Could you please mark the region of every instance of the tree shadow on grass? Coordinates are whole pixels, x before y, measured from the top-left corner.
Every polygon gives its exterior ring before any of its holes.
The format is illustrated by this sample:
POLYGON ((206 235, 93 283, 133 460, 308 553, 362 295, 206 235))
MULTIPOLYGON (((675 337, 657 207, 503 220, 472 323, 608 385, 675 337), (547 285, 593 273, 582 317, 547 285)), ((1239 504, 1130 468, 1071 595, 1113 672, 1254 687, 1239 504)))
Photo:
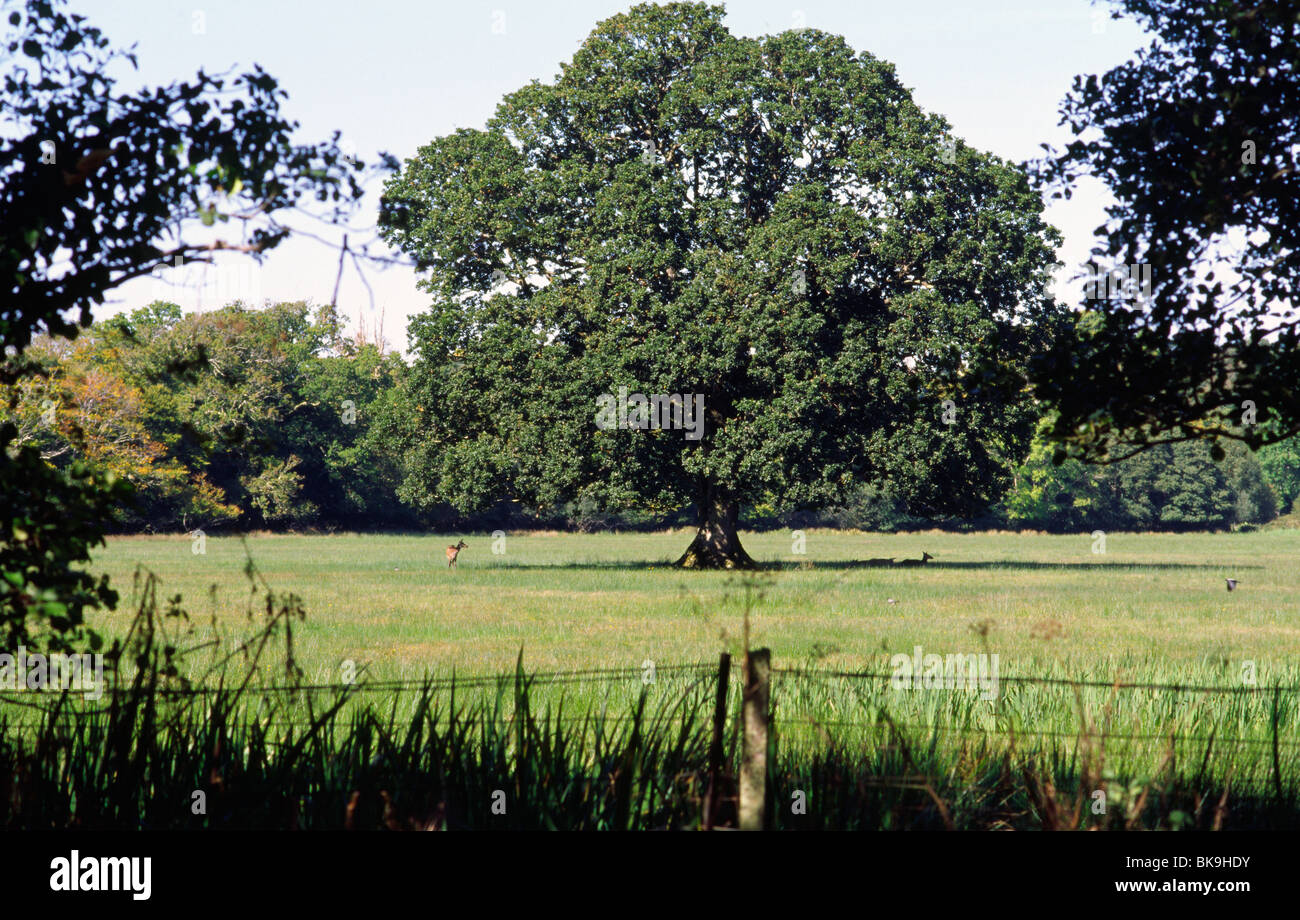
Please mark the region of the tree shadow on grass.
POLYGON ((1063 563, 1010 560, 998 561, 947 562, 932 561, 924 566, 908 566, 879 564, 865 561, 844 560, 840 561, 798 562, 778 562, 769 565, 773 568, 791 570, 809 568, 834 570, 853 569, 869 569, 909 571, 924 569, 966 570, 1014 569, 1018 570, 1069 571, 1104 569, 1212 570, 1218 571, 1228 568, 1235 570, 1263 569, 1262 565, 1252 564, 1167 563, 1157 562, 1097 562, 1063 563))
POLYGON ((757 570, 734 569, 730 570, 688 569, 676 567, 670 559, 632 561, 623 560, 551 563, 519 563, 499 562, 473 568, 482 571, 573 570, 643 571, 650 570, 668 570, 686 572, 717 572, 743 573, 747 571, 785 571, 871 569, 886 571, 914 571, 924 569, 963 570, 991 570, 996 569, 1060 571, 1135 569, 1239 571, 1264 569, 1263 565, 1159 562, 1098 562, 1064 563, 1007 560, 999 561, 944 562, 932 561, 925 566, 890 565, 853 560, 803 561, 780 561, 760 563, 757 570))
POLYGON ((671 560, 649 560, 631 561, 619 560, 614 561, 561 562, 553 563, 522 563, 496 562, 480 566, 466 566, 466 568, 481 571, 526 571, 537 570, 558 571, 569 570, 573 571, 584 570, 617 571, 643 571, 651 569, 667 569, 677 571, 690 571, 674 566, 671 560))

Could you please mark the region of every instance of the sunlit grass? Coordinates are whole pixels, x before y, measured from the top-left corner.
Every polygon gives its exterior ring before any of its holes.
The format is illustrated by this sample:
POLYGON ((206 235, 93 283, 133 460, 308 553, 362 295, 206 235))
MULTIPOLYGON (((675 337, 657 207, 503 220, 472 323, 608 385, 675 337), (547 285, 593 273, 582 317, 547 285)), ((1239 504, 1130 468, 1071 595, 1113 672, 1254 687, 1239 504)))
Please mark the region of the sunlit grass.
MULTIPOLYGON (((1093 554, 1090 536, 916 534, 889 536, 810 531, 804 555, 793 555, 789 533, 747 534, 744 542, 756 559, 779 566, 760 575, 762 597, 752 604, 752 643, 772 648, 776 664, 811 661, 833 668, 875 667, 918 644, 938 653, 996 651, 1006 673, 1056 673, 1124 678, 1155 672, 1180 682, 1235 679, 1243 661, 1255 661, 1261 682, 1272 682, 1300 652, 1300 531, 1229 535, 1109 535, 1104 555, 1093 554), (919 557, 924 549, 937 557, 926 568, 854 568, 845 564, 876 556, 919 557), (1238 591, 1226 592, 1224 577, 1240 579, 1238 591)), ((94 562, 128 590, 137 564, 157 572, 167 593, 181 592, 194 619, 236 629, 245 616, 248 586, 243 570, 248 554, 275 590, 300 595, 310 616, 300 632, 300 657, 313 679, 334 680, 343 661, 364 662, 376 678, 510 670, 521 650, 530 669, 637 667, 645 660, 670 663, 712 660, 722 648, 737 651, 744 578, 730 573, 679 572, 668 565, 688 539, 680 534, 509 536, 494 555, 492 536, 470 534, 456 570, 447 570, 441 551, 453 536, 271 536, 207 539, 205 555, 194 555, 188 537, 114 538, 94 562)), ((115 613, 96 622, 108 634, 125 615, 115 613)))
MULTIPOLYGON (((811 531, 800 556, 789 533, 747 534, 746 545, 768 568, 754 575, 677 571, 668 564, 689 539, 686 534, 588 535, 468 535, 458 570, 448 572, 440 552, 453 536, 269 536, 207 539, 204 554, 193 554, 188 537, 115 538, 94 562, 127 592, 123 609, 95 622, 109 639, 123 631, 131 615, 129 588, 137 565, 160 575, 163 595, 182 593, 196 629, 181 645, 195 646, 221 634, 224 652, 258 625, 261 606, 244 571, 250 557, 274 591, 299 595, 309 616, 295 627, 295 655, 308 683, 337 684, 353 666, 367 682, 497 674, 503 681, 456 688, 457 705, 486 706, 500 736, 489 764, 453 746, 443 752, 489 787, 505 761, 536 773, 529 783, 589 783, 608 769, 592 717, 626 728, 642 710, 660 726, 642 742, 676 752, 635 781, 666 807, 629 820, 641 827, 696 814, 717 655, 724 650, 739 656, 746 609, 752 646, 773 650, 774 795, 810 790, 826 809, 809 817, 812 826, 1080 826, 1079 822, 1119 826, 1291 826, 1300 772, 1300 629, 1291 599, 1297 596, 1299 534, 1283 531, 1235 535, 1109 535, 1101 555, 1090 536, 912 534, 887 536, 811 531), (925 653, 998 655, 999 688, 991 699, 963 690, 898 690, 889 686, 890 659, 920 645, 925 653), (614 673, 534 685, 524 714, 511 690, 520 655, 526 672, 611 669, 614 673), (535 717, 534 743, 570 751, 545 769, 511 725, 535 717), (925 568, 871 568, 852 564, 871 557, 919 558, 923 550, 936 558, 925 568), (1248 694, 1108 686, 1115 683, 1256 689, 1248 694), (1080 806, 1103 788, 1118 810, 1098 819, 1080 806), (1103 686, 1018 682, 1016 678, 1082 680, 1103 686), (689 738, 675 734, 673 712, 691 718, 689 738), (916 782, 931 783, 944 812, 916 782), (1239 579, 1239 590, 1226 592, 1225 576, 1239 579)), ((337 744, 369 763, 359 724, 387 724, 396 745, 404 729, 427 722, 418 692, 380 689, 349 701, 300 769, 309 770, 337 744)), ((272 755, 311 723, 305 700, 253 695, 240 703, 239 716, 272 755)), ((622 817, 597 817, 595 799, 561 817, 563 790, 537 787, 530 794, 554 801, 523 823, 622 826, 622 817)), ((337 825, 353 781, 338 775, 313 826, 337 825)), ((426 777, 421 753, 411 747, 395 767, 426 777)), ((171 738, 166 756, 188 764, 187 740, 171 738)), ((729 712, 739 711, 740 657, 736 657, 729 712)), ((617 757, 639 757, 632 735, 621 735, 617 757)), ((0 707, 13 731, 33 713, 0 707)), ((199 674, 217 651, 208 648, 188 660, 199 674)), ((449 692, 434 688, 435 709, 449 715, 449 692)), ((189 732, 206 738, 201 708, 189 732)), ((434 734, 451 728, 444 717, 426 725, 434 734)))

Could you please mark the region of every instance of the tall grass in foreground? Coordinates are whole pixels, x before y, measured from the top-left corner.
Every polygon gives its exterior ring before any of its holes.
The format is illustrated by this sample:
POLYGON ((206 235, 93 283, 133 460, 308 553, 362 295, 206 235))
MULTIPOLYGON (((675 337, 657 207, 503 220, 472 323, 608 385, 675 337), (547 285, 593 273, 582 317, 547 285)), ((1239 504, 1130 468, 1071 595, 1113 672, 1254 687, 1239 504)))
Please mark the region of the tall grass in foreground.
MULTIPOLYGON (((183 677, 176 628, 187 618, 176 602, 159 604, 153 579, 145 580, 136 617, 111 657, 109 693, 98 703, 66 695, 27 711, 0 710, 0 826, 9 828, 554 829, 687 829, 700 827, 709 770, 713 684, 708 668, 679 674, 599 704, 586 695, 577 704, 518 666, 491 694, 471 681, 429 681, 376 698, 357 685, 317 693, 305 689, 294 656, 294 629, 303 612, 294 596, 274 596, 249 566, 258 628, 194 680, 183 677)), ((1013 688, 995 702, 960 693, 898 694, 869 680, 780 671, 773 683, 774 718, 769 763, 769 826, 778 829, 1298 829, 1295 698, 1260 694, 1185 699, 1163 692, 1127 697, 1095 688, 1050 696, 1013 688)), ((724 732, 721 823, 734 819, 731 796, 739 762, 738 726, 732 719, 724 732)), ((738 712, 738 679, 729 712, 738 712)))
MULTIPOLYGON (((462 704, 454 691, 415 690, 413 715, 400 719, 369 702, 344 714, 345 693, 321 708, 307 725, 267 718, 230 687, 180 711, 147 681, 112 707, 65 718, 51 712, 34 735, 0 723, 0 826, 11 828, 548 829, 688 829, 700 826, 710 739, 707 687, 652 710, 645 696, 619 713, 533 708, 530 679, 521 671, 498 702, 462 704)), ((973 736, 949 744, 941 731, 904 730, 883 713, 881 740, 867 744, 790 744, 781 733, 779 715, 771 755, 769 822, 776 829, 919 829, 1102 828, 1222 829, 1299 827, 1293 784, 1238 794, 1234 780, 1215 780, 1206 768, 1213 742, 1201 762, 1167 759, 1163 770, 1145 777, 1110 769, 1103 739, 1023 739, 1009 746, 995 736, 973 736), (1105 814, 1093 813, 1098 789, 1106 792, 1105 814)), ((734 722, 724 738, 724 790, 734 789, 738 753, 734 722)), ((723 801, 723 824, 734 811, 723 801)))

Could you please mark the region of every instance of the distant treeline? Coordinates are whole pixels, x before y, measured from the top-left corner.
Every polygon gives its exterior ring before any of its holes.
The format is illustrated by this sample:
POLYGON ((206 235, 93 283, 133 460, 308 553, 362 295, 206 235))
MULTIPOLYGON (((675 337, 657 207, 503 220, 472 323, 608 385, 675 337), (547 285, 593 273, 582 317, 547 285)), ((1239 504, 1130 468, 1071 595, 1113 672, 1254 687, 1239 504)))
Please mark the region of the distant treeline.
MULTIPOLYGON (((345 336, 336 311, 298 302, 252 310, 238 303, 212 312, 183 315, 178 306, 161 303, 96 323, 74 340, 41 338, 24 353, 35 371, 7 390, 4 415, 19 428, 18 444, 33 443, 53 465, 83 459, 134 483, 136 500, 119 511, 115 529, 128 532, 206 529, 336 529, 655 528, 693 523, 690 507, 656 513, 601 509, 588 502, 559 503, 547 509, 525 507, 504 494, 497 506, 468 515, 425 494, 419 472, 431 461, 406 420, 438 407, 424 404, 416 378, 398 353, 386 353, 379 344, 345 336)), ((745 510, 746 526, 834 526, 888 531, 930 526, 996 526, 1056 531, 1213 529, 1262 524, 1291 511, 1300 487, 1300 438, 1252 452, 1235 442, 1220 463, 1201 442, 1163 445, 1111 466, 1052 465, 1052 449, 1040 435, 1022 462, 1009 468, 1007 493, 978 520, 940 521, 911 513, 908 497, 880 484, 864 485, 840 506, 794 509, 767 505, 745 510)))

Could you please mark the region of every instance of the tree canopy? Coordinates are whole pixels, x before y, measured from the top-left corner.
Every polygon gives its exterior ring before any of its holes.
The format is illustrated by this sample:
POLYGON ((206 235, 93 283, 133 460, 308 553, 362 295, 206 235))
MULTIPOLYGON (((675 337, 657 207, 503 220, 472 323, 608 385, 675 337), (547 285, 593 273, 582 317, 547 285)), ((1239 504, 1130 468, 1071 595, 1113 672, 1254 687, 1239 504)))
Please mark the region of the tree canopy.
POLYGON ((1197 441, 1155 445, 1137 455, 1111 464, 1087 464, 1070 457, 1058 466, 1051 462, 1056 445, 1050 438, 1051 418, 1045 418, 1024 465, 1016 471, 1016 482, 1000 504, 999 513, 1007 526, 1075 533, 1101 529, 1105 531, 1178 531, 1217 529, 1265 524, 1277 516, 1280 494, 1291 481, 1270 471, 1244 444, 1229 442, 1224 462, 1213 461, 1208 444, 1197 441))
MULTIPOLYGON (((5 292, 0 307, 0 382, 13 384, 40 372, 23 349, 42 331, 73 338, 113 287, 177 260, 209 259, 220 250, 260 255, 283 240, 289 231, 275 219, 278 212, 310 199, 333 218, 356 201, 361 164, 343 155, 335 138, 320 144, 298 144, 291 137, 297 126, 279 111, 285 94, 260 67, 232 76, 200 73, 192 79, 130 93, 119 91, 111 75, 118 60, 135 64, 134 52, 115 48, 104 34, 57 0, 6 0, 0 8, 5 24, 0 108, 6 127, 0 138, 0 276, 5 292)), ((118 471, 80 456, 65 465, 50 464, 37 443, 19 443, 20 427, 9 419, 0 428, 0 642, 63 647, 85 638, 84 612, 117 600, 106 578, 95 578, 80 567, 132 489, 118 471)), ((130 430, 131 393, 117 392, 119 432, 130 430)), ((156 453, 155 446, 139 441, 140 457, 156 453)))
POLYGON ((1061 117, 1077 137, 1035 166, 1037 177, 1058 196, 1068 197, 1084 175, 1102 180, 1116 198, 1092 256, 1100 272, 1148 265, 1150 288, 1141 295, 1091 298, 1073 336, 1063 336, 1034 372, 1036 391, 1057 414, 1052 436, 1084 459, 1109 460, 1153 444, 1193 439, 1235 438, 1255 447, 1284 439, 1300 429, 1300 322, 1293 296, 1300 277, 1300 120, 1300 5, 1292 0, 1264 3, 1218 0, 1189 4, 1180 0, 1120 0, 1119 8, 1137 18, 1155 37, 1136 58, 1103 74, 1077 77, 1061 117))
POLYGON ((77 457, 111 470, 136 488, 136 501, 115 514, 114 527, 135 530, 186 530, 231 524, 246 528, 277 526, 371 526, 406 522, 410 517, 395 505, 390 468, 382 445, 366 442, 376 403, 405 368, 398 354, 384 354, 375 343, 345 337, 336 308, 280 303, 254 309, 236 302, 217 310, 183 316, 178 306, 160 302, 94 324, 73 341, 42 336, 26 352, 43 370, 21 381, 8 416, 19 426, 15 444, 38 444, 45 459, 58 467, 77 457))
POLYGON ((1042 202, 1019 169, 953 138, 943 118, 920 110, 889 64, 811 28, 757 38, 734 37, 724 26, 722 7, 680 3, 638 7, 600 23, 552 83, 535 82, 505 97, 484 130, 461 130, 425 145, 386 185, 380 220, 387 239, 415 258, 434 303, 412 323, 411 421, 402 438, 408 495, 473 508, 503 494, 544 507, 575 496, 613 507, 697 507, 701 527, 682 565, 743 565, 750 562, 734 533, 738 508, 759 499, 790 507, 840 498, 863 482, 890 483, 918 510, 962 514, 997 498, 1026 449, 1036 420, 1022 377, 1026 360, 1049 342, 1062 313, 1045 291, 1057 236, 1041 219, 1042 202), (598 425, 600 401, 621 394, 702 396, 705 425, 698 441, 674 430, 598 425))

